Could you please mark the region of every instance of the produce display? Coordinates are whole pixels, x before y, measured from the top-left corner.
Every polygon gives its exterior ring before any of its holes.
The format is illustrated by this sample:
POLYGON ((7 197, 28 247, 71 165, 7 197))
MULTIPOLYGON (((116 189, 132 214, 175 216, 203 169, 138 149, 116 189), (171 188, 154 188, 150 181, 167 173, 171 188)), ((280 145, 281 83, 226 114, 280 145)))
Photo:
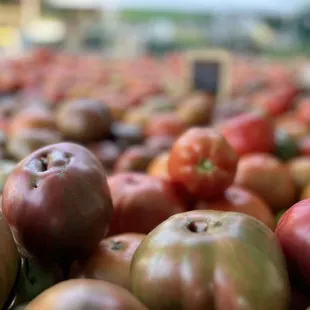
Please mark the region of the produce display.
POLYGON ((40 49, 18 58, 0 60, 0 189, 1 193, 0 216, 0 309, 7 310, 115 310, 306 310, 310 305, 310 123, 310 91, 298 84, 298 75, 304 64, 284 63, 263 59, 249 59, 233 56, 231 93, 225 100, 219 101, 211 94, 184 88, 186 62, 183 54, 171 54, 158 58, 147 56, 132 60, 110 61, 91 55, 75 55, 40 49))

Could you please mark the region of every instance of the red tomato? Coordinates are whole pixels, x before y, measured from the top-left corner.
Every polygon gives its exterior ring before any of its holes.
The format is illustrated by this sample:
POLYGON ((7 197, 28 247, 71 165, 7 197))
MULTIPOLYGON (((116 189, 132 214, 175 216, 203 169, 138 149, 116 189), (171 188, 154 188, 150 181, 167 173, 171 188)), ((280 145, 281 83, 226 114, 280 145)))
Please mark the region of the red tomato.
POLYGON ((310 126, 310 99, 308 98, 304 98, 299 104, 297 110, 297 116, 299 119, 300 120, 310 126))
POLYGON ((270 119, 266 116, 254 113, 248 113, 233 118, 227 121, 221 125, 221 131, 224 136, 228 141, 232 147, 236 152, 240 156, 245 154, 257 152, 273 152, 275 147, 274 134, 274 126, 270 119))
POLYGON ((95 279, 109 282, 130 290, 130 266, 134 253, 145 237, 147 235, 139 234, 120 234, 122 235, 113 236, 102 240, 90 257, 74 262, 74 263, 71 269, 70 278, 95 279))
POLYGON ((211 210, 229 212, 237 212, 246 214, 254 217, 260 221, 273 230, 275 227, 275 223, 273 215, 267 204, 258 196, 248 190, 242 188, 237 186, 231 186, 225 191, 224 196, 218 199, 209 201, 202 201, 197 204, 195 210, 211 210))
POLYGON ((297 94, 297 90, 291 86, 287 86, 275 89, 271 89, 267 91, 265 90, 254 97, 254 101, 253 104, 263 108, 262 109, 270 115, 275 116, 281 115, 287 111, 292 105, 297 94))
POLYGON ((227 142, 225 138, 216 131, 209 128, 200 128, 196 127, 188 130, 174 144, 170 153, 168 161, 168 171, 172 181, 183 184, 186 189, 192 194, 198 197, 207 199, 219 196, 231 185, 235 176, 238 161, 238 157, 227 142))
POLYGON ((109 233, 110 236, 125 233, 142 233, 147 234, 166 219, 175 214, 183 212, 187 209, 183 200, 176 194, 175 189, 170 182, 140 173, 118 173, 108 178, 108 184, 110 188, 114 207, 114 214, 109 233))
POLYGON ((309 244, 310 236, 310 198, 297 203, 288 210, 281 218, 276 228, 276 234, 281 244, 290 268, 291 273, 303 280, 305 280, 310 286, 310 242, 309 244))

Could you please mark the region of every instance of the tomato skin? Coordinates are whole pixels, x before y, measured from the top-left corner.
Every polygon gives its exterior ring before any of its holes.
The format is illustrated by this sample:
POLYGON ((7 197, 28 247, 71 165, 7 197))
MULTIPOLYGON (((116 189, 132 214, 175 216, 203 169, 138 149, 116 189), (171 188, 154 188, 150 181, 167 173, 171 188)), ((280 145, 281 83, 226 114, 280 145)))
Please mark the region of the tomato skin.
POLYGON ((297 116, 299 120, 300 120, 309 126, 310 126, 310 98, 304 98, 299 104, 297 110, 297 116))
POLYGON ((114 173, 131 172, 145 172, 149 164, 153 159, 156 155, 155 151, 146 146, 142 145, 136 145, 132 146, 129 146, 119 157, 114 166, 114 173))
POLYGON ((0 245, 1 243, 0 252, 0 281, 1 285, 0 294, 0 308, 1 310, 7 300, 8 296, 12 289, 18 272, 19 264, 19 255, 11 233, 9 228, 5 220, 2 215, 0 211, 0 245))
POLYGON ((239 156, 244 155, 249 153, 260 152, 267 152, 265 153, 273 152, 275 148, 274 133, 275 129, 273 124, 271 120, 267 117, 263 115, 256 113, 248 113, 233 118, 227 121, 220 126, 221 132, 235 151, 239 156))
POLYGON ((246 214, 254 217, 259 220, 272 230, 275 228, 275 223, 273 215, 269 207, 261 198, 250 191, 238 186, 233 185, 224 191, 224 196, 218 199, 214 200, 205 201, 201 201, 196 205, 195 210, 211 210, 227 212, 237 212, 246 214))
POLYGON ((295 184, 299 191, 299 192, 306 186, 310 183, 310 157, 308 156, 301 156, 293 159, 288 163, 288 167, 289 169, 295 184))
POLYGON ((168 165, 169 152, 163 152, 153 159, 153 161, 151 161, 147 169, 147 173, 152 176, 158 177, 162 178, 166 180, 169 180, 168 165))
POLYGON ((78 280, 69 280, 58 284, 45 291, 26 306, 25 310, 76 310, 93 309, 126 310, 148 310, 139 301, 126 290, 122 288, 107 282, 96 280, 76 279, 78 280))
POLYGON ((186 129, 187 127, 186 123, 181 120, 177 115, 176 113, 164 113, 166 114, 162 114, 156 115, 150 119, 145 129, 145 132, 146 136, 150 137, 155 136, 168 136, 177 137, 181 135, 186 129))
POLYGON ((254 96, 254 100, 253 104, 261 108, 270 115, 275 117, 285 113, 293 104, 296 96, 299 92, 292 86, 288 85, 282 86, 272 89, 265 90, 261 92, 254 96))
POLYGON ((146 237, 135 252, 131 266, 132 292, 137 297, 151 310, 189 310, 212 309, 223 310, 232 309, 236 310, 247 309, 283 310, 288 308, 290 301, 290 294, 288 278, 284 258, 279 245, 272 231, 252 217, 239 213, 211 211, 192 211, 173 216, 159 226, 146 237), (240 300, 245 302, 240 304, 240 300))
POLYGON ((134 253, 146 235, 142 234, 123 234, 103 239, 91 256, 88 259, 75 262, 72 268, 70 278, 81 278, 94 279, 106 281, 130 290, 130 282, 129 273, 131 261, 134 253))
POLYGON ((40 261, 57 262, 61 263, 70 261, 89 254, 106 235, 113 213, 113 206, 105 172, 102 166, 92 153, 80 145, 65 142, 48 146, 38 150, 27 157, 17 165, 7 179, 3 189, 2 204, 2 210, 21 252, 28 257, 34 256, 40 261))
POLYGON ((306 199, 299 202, 292 206, 281 218, 276 228, 276 235, 280 242, 289 265, 292 274, 300 279, 306 281, 310 286, 310 248, 309 244, 310 234, 309 226, 310 220, 310 199, 306 199))
POLYGON ((141 173, 119 173, 113 175, 108 178, 108 184, 110 188, 114 207, 114 214, 109 232, 109 236, 126 233, 138 233, 147 234, 159 224, 171 216, 178 213, 184 212, 186 208, 185 202, 176 194, 175 189, 168 181, 141 173))
POLYGON ((210 128, 202 128, 196 127, 189 130, 185 133, 174 143, 168 159, 168 170, 171 180, 174 182, 180 183, 192 194, 203 199, 213 198, 221 195, 232 183, 235 176, 238 160, 237 156, 227 142, 225 138, 216 131, 210 128))
POLYGON ((267 154, 256 153, 254 154, 244 156, 240 159, 235 180, 235 184, 248 189, 260 196, 270 207, 275 213, 283 209, 287 209, 289 207, 295 202, 296 194, 296 188, 287 166, 278 160, 275 156, 267 154))

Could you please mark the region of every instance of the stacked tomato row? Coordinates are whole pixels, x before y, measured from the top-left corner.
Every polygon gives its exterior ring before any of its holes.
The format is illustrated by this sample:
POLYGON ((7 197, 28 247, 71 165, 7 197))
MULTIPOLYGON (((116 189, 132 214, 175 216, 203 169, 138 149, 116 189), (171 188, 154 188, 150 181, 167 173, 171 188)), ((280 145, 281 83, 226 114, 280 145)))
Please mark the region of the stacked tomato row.
POLYGON ((7 309, 52 310, 83 309, 170 310, 231 309, 280 310, 284 309, 305 310, 310 304, 310 248, 309 244, 310 190, 310 97, 295 86, 296 67, 271 63, 235 60, 233 68, 233 87, 230 99, 215 106, 213 96, 201 92, 183 93, 184 62, 182 55, 171 55, 159 61, 148 57, 130 62, 106 63, 96 58, 75 56, 39 51, 20 59, 3 62, 0 77, 0 90, 11 97, 5 97, 0 108, 1 142, 1 172, 3 184, 0 225, 0 307, 7 309))

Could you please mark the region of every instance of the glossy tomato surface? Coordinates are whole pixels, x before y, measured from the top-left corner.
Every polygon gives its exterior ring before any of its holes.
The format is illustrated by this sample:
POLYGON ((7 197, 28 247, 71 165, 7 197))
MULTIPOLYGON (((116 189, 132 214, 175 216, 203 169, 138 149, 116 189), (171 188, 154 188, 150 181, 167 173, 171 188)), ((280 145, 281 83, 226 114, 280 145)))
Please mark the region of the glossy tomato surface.
POLYGON ((83 147, 72 143, 60 143, 43 148, 31 154, 18 164, 8 178, 4 187, 2 199, 2 207, 3 213, 8 222, 21 251, 26 255, 30 254, 40 259, 59 261, 74 259, 87 254, 104 238, 108 231, 108 226, 111 220, 113 212, 112 202, 104 169, 92 153, 83 147))
POLYGON ((110 188, 114 207, 114 215, 109 232, 109 236, 125 233, 140 233, 147 234, 157 226, 172 215, 179 213, 184 212, 186 208, 185 204, 175 192, 174 187, 167 181, 140 173, 120 173, 112 175, 108 179, 108 184, 110 188))
POLYGON ((261 114, 255 113, 247 113, 231 119, 220 125, 221 132, 230 144, 235 151, 239 156, 250 153, 259 152, 271 152, 275 149, 274 134, 274 126, 272 121, 268 117, 261 114))
POLYGON ((71 280, 63 282, 47 290, 40 295, 29 304, 26 306, 25 310, 88 310, 92 309, 101 310, 148 310, 139 301, 126 290, 117 286, 103 281, 95 280, 77 279, 79 280, 71 280))
POLYGON ((252 191, 261 197, 271 208, 276 213, 282 209, 286 209, 292 205, 296 198, 296 188, 293 179, 287 166, 276 158, 275 156, 268 154, 250 154, 242 157, 239 162, 235 180, 235 184, 239 185, 252 191))
POLYGON ((231 185, 235 176, 238 161, 238 157, 227 142, 225 138, 215 130, 210 128, 202 128, 196 127, 189 130, 180 137, 174 144, 170 153, 168 161, 168 171, 172 181, 180 183, 192 194, 202 198, 213 198, 221 195, 227 187, 231 185))
POLYGON ((152 231, 143 241, 135 253, 131 266, 132 292, 137 297, 151 310, 180 310, 193 310, 210 309, 225 310, 232 309, 239 310, 243 309, 262 310, 286 310, 290 303, 290 292, 288 278, 283 254, 273 232, 254 218, 240 213, 211 211, 192 211, 173 216, 152 231))
POLYGON ((88 259, 75 262, 72 268, 70 278, 83 278, 103 280, 123 287, 130 290, 130 279, 129 274, 132 258, 136 250, 145 237, 147 235, 139 234, 135 234, 123 234, 103 239, 96 249, 88 259))
POLYGON ((276 228, 276 235, 280 241, 282 247, 290 268, 291 273, 303 280, 306 280, 310 286, 310 247, 309 243, 310 233, 310 199, 306 199, 299 202, 290 208, 281 218, 276 228))

